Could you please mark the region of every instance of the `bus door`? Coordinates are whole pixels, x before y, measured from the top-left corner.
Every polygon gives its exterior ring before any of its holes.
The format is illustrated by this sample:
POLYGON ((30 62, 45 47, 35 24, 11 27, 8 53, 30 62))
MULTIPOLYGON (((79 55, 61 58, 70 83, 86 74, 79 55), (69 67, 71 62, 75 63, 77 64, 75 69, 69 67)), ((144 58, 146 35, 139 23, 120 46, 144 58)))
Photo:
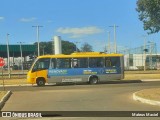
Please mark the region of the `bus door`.
POLYGON ((51 60, 51 64, 49 69, 48 72, 48 83, 59 83, 63 82, 68 75, 68 71, 70 70, 71 66, 71 59, 69 58, 52 58, 51 60))

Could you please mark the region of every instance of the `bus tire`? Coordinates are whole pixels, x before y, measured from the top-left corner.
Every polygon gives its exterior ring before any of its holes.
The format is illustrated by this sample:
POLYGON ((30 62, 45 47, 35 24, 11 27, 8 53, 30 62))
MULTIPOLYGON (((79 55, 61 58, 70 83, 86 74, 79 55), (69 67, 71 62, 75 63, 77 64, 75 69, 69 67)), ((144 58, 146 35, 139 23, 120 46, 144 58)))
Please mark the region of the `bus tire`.
POLYGON ((91 76, 89 79, 89 83, 92 84, 97 84, 98 82, 98 77, 96 76, 91 76))
POLYGON ((45 85, 45 81, 44 78, 38 78, 36 82, 37 84, 37 86, 44 86, 45 85))

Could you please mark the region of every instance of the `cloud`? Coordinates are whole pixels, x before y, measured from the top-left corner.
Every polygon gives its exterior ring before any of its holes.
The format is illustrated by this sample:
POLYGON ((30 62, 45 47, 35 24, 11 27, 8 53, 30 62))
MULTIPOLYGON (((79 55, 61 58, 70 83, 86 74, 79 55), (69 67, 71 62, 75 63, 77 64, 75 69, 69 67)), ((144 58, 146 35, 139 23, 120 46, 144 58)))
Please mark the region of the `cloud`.
POLYGON ((47 23, 52 23, 54 21, 51 20, 47 20, 47 23))
POLYGON ((4 20, 5 18, 1 16, 0 15, 0 20, 4 20))
POLYGON ((20 21, 23 22, 31 22, 37 19, 38 18, 32 17, 30 18, 21 18, 20 21))
POLYGON ((71 34, 71 38, 75 38, 82 37, 82 36, 95 34, 103 32, 103 30, 99 28, 94 26, 89 26, 91 27, 87 27, 75 28, 64 28, 62 27, 57 29, 57 32, 64 34, 71 34))

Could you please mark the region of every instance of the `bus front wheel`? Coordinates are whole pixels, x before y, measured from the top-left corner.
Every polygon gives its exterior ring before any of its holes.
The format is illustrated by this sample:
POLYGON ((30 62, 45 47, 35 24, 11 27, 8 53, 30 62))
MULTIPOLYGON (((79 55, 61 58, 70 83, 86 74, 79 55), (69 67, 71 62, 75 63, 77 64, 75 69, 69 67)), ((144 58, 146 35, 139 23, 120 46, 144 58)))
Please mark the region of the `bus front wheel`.
POLYGON ((38 78, 36 83, 37 83, 38 86, 44 86, 45 84, 45 80, 42 78, 38 78))
POLYGON ((92 76, 91 78, 90 76, 89 83, 92 84, 97 84, 98 82, 98 77, 96 76, 92 76))

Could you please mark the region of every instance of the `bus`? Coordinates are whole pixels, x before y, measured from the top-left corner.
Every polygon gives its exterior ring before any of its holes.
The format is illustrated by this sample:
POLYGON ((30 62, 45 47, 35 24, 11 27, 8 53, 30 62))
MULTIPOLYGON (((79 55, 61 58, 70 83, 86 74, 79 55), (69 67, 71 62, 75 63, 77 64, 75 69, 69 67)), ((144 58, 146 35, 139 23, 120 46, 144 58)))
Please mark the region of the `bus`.
POLYGON ((27 74, 27 82, 32 84, 36 84, 39 86, 44 86, 46 82, 47 83, 73 83, 84 82, 92 84, 96 84, 99 82, 104 82, 108 80, 120 80, 124 78, 124 58, 122 54, 110 54, 99 52, 76 52, 69 55, 60 54, 54 55, 45 55, 37 57, 27 74))

